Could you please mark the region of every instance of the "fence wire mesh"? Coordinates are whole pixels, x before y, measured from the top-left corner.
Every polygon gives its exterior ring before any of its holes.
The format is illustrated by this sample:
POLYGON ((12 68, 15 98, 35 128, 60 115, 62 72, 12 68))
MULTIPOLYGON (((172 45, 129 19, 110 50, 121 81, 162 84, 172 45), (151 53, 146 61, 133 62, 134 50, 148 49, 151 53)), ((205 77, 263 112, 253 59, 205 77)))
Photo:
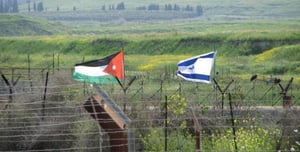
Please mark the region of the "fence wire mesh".
MULTIPOLYGON (((101 85, 102 89, 108 94, 131 120, 128 129, 130 133, 129 141, 131 151, 263 151, 300 151, 300 130, 299 84, 293 83, 288 87, 289 79, 276 82, 277 78, 273 76, 261 76, 254 80, 250 81, 250 77, 246 80, 224 75, 215 76, 216 83, 207 84, 193 83, 181 80, 175 76, 173 71, 165 71, 161 72, 154 71, 150 72, 126 72, 126 80, 122 83, 129 88, 125 90, 117 84, 101 85), (129 87, 128 82, 135 76, 135 80, 129 87)), ((110 151, 108 132, 103 131, 98 124, 84 108, 85 101, 95 93, 90 84, 71 80, 72 69, 30 69, 15 68, 13 69, 1 69, 0 94, 0 151, 110 151)))

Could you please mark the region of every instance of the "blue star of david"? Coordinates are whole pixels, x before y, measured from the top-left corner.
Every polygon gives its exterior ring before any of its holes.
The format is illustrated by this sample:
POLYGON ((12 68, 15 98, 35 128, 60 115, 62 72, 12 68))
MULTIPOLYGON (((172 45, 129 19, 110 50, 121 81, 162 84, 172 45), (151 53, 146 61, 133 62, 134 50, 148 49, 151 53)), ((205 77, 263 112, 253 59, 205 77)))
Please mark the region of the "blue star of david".
POLYGON ((191 66, 187 69, 192 70, 194 69, 194 65, 191 66))

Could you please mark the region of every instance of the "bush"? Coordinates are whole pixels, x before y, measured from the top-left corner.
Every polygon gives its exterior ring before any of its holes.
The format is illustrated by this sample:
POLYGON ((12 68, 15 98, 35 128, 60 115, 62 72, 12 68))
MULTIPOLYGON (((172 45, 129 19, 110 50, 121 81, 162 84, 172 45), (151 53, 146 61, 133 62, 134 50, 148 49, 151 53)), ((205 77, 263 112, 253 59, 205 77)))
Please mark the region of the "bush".
MULTIPOLYGON (((192 136, 188 133, 181 131, 172 131, 168 136, 168 144, 167 142, 168 151, 184 151, 188 152, 195 151, 195 142, 192 136)), ((164 143, 164 129, 162 128, 153 128, 148 134, 147 133, 143 139, 144 149, 144 151, 156 151, 154 152, 164 151, 165 147, 164 143)))
MULTIPOLYGON (((240 128, 236 130, 236 140, 238 151, 256 152, 259 151, 270 152, 275 150, 276 148, 277 140, 275 140, 279 137, 280 133, 280 129, 269 130, 271 129, 266 129, 257 125, 249 125, 251 126, 240 127, 240 128)), ((232 130, 232 128, 228 128, 228 129, 218 132, 216 132, 211 135, 209 135, 204 132, 202 138, 203 136, 204 141, 202 141, 203 143, 203 150, 206 151, 235 151, 234 138, 232 130), (210 140, 207 139, 209 138, 210 140)), ((243 121, 247 122, 247 119, 243 121)))

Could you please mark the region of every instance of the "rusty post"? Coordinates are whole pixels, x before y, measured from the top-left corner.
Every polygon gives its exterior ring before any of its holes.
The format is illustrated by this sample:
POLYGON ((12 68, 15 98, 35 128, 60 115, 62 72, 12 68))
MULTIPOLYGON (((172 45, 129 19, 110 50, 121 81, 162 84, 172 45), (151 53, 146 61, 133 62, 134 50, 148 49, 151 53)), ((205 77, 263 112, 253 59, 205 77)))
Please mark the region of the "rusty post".
POLYGON ((235 152, 238 152, 237 143, 235 126, 234 117, 233 110, 232 101, 232 97, 230 92, 229 94, 229 102, 230 108, 231 120, 232 126, 233 136, 234 140, 235 152))
POLYGON ((195 134, 196 144, 196 152, 201 152, 201 135, 199 130, 196 130, 196 136, 195 134))
POLYGON ((168 119, 167 121, 168 117, 168 109, 167 96, 165 96, 165 146, 164 144, 165 148, 165 152, 169 151, 168 150, 168 145, 167 147, 168 143, 167 145, 168 141, 168 119))
POLYGON ((292 102, 292 97, 290 96, 285 96, 287 95, 283 96, 283 107, 286 108, 291 108, 292 102))
POLYGON ((196 115, 193 108, 191 108, 191 111, 193 116, 193 120, 195 132, 196 148, 196 152, 201 152, 201 129, 200 124, 196 115))

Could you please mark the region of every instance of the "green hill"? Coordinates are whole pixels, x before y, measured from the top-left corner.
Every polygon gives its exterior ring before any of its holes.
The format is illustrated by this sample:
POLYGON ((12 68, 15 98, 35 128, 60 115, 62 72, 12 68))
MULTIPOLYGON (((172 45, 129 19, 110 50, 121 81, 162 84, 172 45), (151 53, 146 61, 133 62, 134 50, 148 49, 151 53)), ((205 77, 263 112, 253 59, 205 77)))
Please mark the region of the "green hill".
MULTIPOLYGON (((34 11, 32 9, 33 2, 28 5, 32 7, 31 8, 29 13, 27 3, 20 4, 20 14, 25 16, 38 17, 53 21, 56 21, 69 26, 74 29, 87 30, 86 26, 93 31, 103 27, 107 27, 132 24, 133 23, 137 24, 153 22, 166 22, 163 24, 172 24, 176 22, 190 21, 197 25, 199 20, 202 23, 213 21, 251 20, 290 19, 298 19, 300 13, 299 9, 300 2, 296 0, 283 1, 279 0, 253 1, 233 0, 226 0, 222 1, 218 0, 209 0, 201 1, 195 0, 185 1, 171 0, 173 1, 143 0, 144 1, 136 0, 129 1, 124 2, 125 8, 124 10, 116 10, 117 6, 122 2, 115 0, 108 1, 102 0, 79 0, 75 1, 71 0, 42 0, 44 8, 42 12, 34 11), (158 5, 159 10, 148 10, 150 5, 158 5), (166 5, 170 5, 173 9, 166 11, 166 5), (198 14, 198 6, 200 6, 201 13, 198 14), (191 10, 187 11, 187 7, 191 8, 191 10), (179 9, 174 10, 175 6, 179 9), (143 10, 139 10, 142 6, 143 10)), ((85 32, 75 33, 77 34, 81 34, 85 32)))
POLYGON ((244 33, 238 33, 236 34, 231 33, 219 35, 217 34, 197 35, 199 36, 182 34, 175 36, 171 34, 147 36, 137 36, 133 38, 129 35, 128 37, 118 36, 62 36, 40 37, 0 38, 0 58, 2 67, 9 67, 13 66, 22 67, 26 67, 27 59, 27 54, 35 58, 34 66, 39 67, 43 67, 52 62, 52 58, 53 54, 60 55, 61 62, 59 63, 64 67, 72 67, 74 63, 81 62, 83 57, 92 59, 111 54, 124 48, 126 56, 129 60, 127 69, 136 70, 151 70, 164 67, 165 65, 169 65, 175 66, 178 61, 187 57, 211 51, 215 49, 218 51, 218 62, 222 63, 217 67, 226 68, 230 67, 232 72, 240 74, 247 71, 247 73, 252 70, 260 71, 262 73, 273 73, 282 74, 287 72, 298 73, 300 64, 299 65, 300 58, 299 54, 300 48, 300 35, 293 33, 284 33, 280 37, 274 36, 274 33, 265 33, 259 36, 259 34, 253 35, 248 35, 245 40, 239 35, 244 33))
MULTIPOLYGON (((121 49, 125 49, 127 54, 159 55, 164 54, 171 54, 175 55, 186 54, 196 54, 209 51, 215 49, 219 51, 219 55, 224 56, 243 56, 256 55, 275 48, 282 47, 281 50, 292 51, 294 55, 298 50, 300 41, 300 35, 295 33, 283 33, 279 36, 273 33, 264 33, 263 35, 259 35, 259 33, 251 35, 249 33, 242 33, 212 34, 200 35, 182 34, 172 35, 174 34, 154 35, 150 37, 146 36, 136 36, 132 35, 122 36, 63 36, 41 37, 30 37, 8 38, 0 38, 0 50, 13 53, 24 54, 37 54, 55 52, 66 54, 95 55, 106 55, 121 49), (293 46, 292 48, 282 46, 293 46), (246 37, 240 35, 247 35, 246 37)), ((283 57, 289 58, 288 53, 283 57)), ((274 58, 276 61, 279 57, 274 58)), ((280 54, 280 51, 275 52, 280 54)))
MULTIPOLYGON (((54 54, 66 55, 65 66, 70 67, 76 62, 81 61, 83 56, 91 57, 108 55, 123 48, 128 56, 136 59, 130 63, 141 63, 154 56, 164 57, 168 60, 174 56, 190 56, 214 50, 218 50, 219 62, 226 63, 224 66, 236 67, 237 73, 247 72, 256 66, 259 67, 262 63, 274 66, 282 66, 276 69, 277 73, 295 72, 295 67, 299 67, 299 56, 294 52, 299 52, 300 36, 298 6, 299 2, 295 0, 288 1, 270 0, 255 4, 253 1, 227 0, 221 2, 216 0, 200 2, 204 9, 204 16, 186 19, 160 20, 169 14, 161 11, 149 13, 145 11, 139 14, 135 11, 135 7, 155 3, 162 5, 166 3, 177 3, 183 6, 189 4, 195 6, 199 1, 193 0, 186 3, 179 1, 144 1, 140 4, 137 0, 125 3, 129 10, 123 11, 100 11, 101 5, 117 4, 119 1, 94 1, 90 0, 84 1, 61 1, 55 0, 51 1, 44 0, 45 12, 26 12, 26 2, 18 15, 0 15, 0 46, 2 66, 8 66, 15 65, 15 55, 26 57, 19 60, 22 64, 26 64, 27 54, 35 55, 38 61, 36 66, 46 66, 42 59, 50 57, 54 54), (154 14, 161 14, 160 19, 146 22, 143 13, 149 14, 145 17, 150 17, 154 14), (66 10, 78 4, 77 11, 66 10), (272 53, 272 58, 260 59, 268 55, 272 53), (287 70, 284 65, 291 65, 287 70), (135 18, 136 21, 132 21, 128 18, 135 18), (60 10, 56 11, 58 5, 60 10), (142 56, 143 60, 138 60, 142 56), (288 63, 292 59, 292 64, 288 63), (117 19, 116 21, 107 21, 117 19)), ((136 68, 134 64, 130 65, 132 69, 148 69, 149 65, 146 63, 142 68, 136 68)), ((269 70, 258 68, 263 72, 271 73, 275 71, 270 67, 269 70)), ((174 57, 174 61, 180 58, 174 57)))
POLYGON ((292 45, 277 47, 273 48, 269 50, 267 50, 263 53, 259 54, 256 58, 256 61, 273 61, 278 60, 278 61, 283 59, 287 59, 292 62, 295 61, 299 62, 300 60, 300 56, 299 52, 300 44, 295 44, 297 45, 292 45))
POLYGON ((65 26, 58 23, 55 23, 40 19, 35 19, 27 17, 16 15, 6 15, 8 14, 2 15, 0 13, 0 36, 25 36, 46 35, 50 35, 59 34, 61 33, 66 34, 66 32, 65 32, 67 28, 65 26))

